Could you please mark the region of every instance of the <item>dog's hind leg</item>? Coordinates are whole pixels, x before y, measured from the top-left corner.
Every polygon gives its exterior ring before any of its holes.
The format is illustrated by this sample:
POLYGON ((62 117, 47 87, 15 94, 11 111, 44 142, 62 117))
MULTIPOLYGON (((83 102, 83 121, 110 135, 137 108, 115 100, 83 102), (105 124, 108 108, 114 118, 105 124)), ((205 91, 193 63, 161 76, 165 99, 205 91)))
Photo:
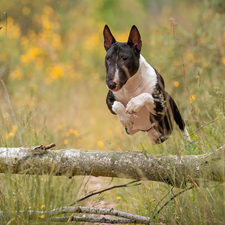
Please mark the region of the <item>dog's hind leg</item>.
POLYGON ((149 137, 152 144, 153 145, 160 144, 164 142, 164 141, 168 139, 169 135, 168 137, 157 131, 153 128, 152 128, 148 131, 146 131, 146 132, 149 137))

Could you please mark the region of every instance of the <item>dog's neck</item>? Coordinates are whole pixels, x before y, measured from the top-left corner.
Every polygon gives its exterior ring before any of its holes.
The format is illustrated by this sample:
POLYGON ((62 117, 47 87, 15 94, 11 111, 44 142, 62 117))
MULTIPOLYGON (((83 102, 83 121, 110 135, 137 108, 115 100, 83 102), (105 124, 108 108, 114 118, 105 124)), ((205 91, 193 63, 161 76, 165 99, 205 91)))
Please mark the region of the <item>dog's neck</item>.
POLYGON ((157 80, 156 74, 154 69, 148 64, 142 55, 140 55, 139 63, 139 67, 137 72, 130 78, 128 80, 124 86, 122 87, 127 91, 131 91, 138 88, 139 86, 143 86, 141 87, 148 85, 153 86, 156 84, 157 80), (151 82, 153 84, 150 84, 151 82), (149 79, 150 78, 152 79, 149 79))

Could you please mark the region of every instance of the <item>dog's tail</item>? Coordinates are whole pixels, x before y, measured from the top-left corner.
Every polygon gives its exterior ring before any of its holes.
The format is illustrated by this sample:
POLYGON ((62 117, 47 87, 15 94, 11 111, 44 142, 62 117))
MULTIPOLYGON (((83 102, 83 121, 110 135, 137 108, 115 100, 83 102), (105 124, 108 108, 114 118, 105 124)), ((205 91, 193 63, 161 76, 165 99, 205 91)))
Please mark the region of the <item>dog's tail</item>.
POLYGON ((182 118, 179 110, 175 102, 172 98, 171 96, 170 102, 171 101, 170 103, 172 107, 174 115, 174 119, 177 124, 179 127, 181 131, 181 132, 185 139, 187 139, 190 143, 191 141, 188 131, 187 131, 185 123, 182 118))

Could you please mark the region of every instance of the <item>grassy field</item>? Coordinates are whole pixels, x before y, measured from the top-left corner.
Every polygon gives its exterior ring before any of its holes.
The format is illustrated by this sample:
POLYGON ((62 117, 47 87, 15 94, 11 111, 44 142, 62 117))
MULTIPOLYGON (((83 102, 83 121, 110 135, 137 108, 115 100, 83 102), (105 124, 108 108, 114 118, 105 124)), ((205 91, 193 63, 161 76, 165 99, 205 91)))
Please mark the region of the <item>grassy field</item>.
MULTIPOLYGON (((204 0, 198 3, 193 1, 162 1, 157 2, 132 0, 60 1, 47 0, 43 1, 17 0, 10 1, 2 0, 0 13, 3 17, 0 26, 4 26, 0 31, 0 75, 6 85, 11 103, 8 102, 2 83, 0 83, 0 141, 2 147, 27 146, 55 143, 58 149, 72 148, 89 150, 144 151, 150 154, 200 154, 213 151, 224 144, 225 80, 225 3, 219 0, 212 1, 204 0), (156 68, 164 78, 167 90, 175 99, 186 122, 189 133, 193 133, 191 137, 194 142, 188 146, 176 126, 170 139, 158 146, 152 146, 147 136, 143 133, 139 133, 132 137, 127 136, 118 119, 109 112, 105 103, 106 94, 103 37, 102 33, 105 24, 108 24, 117 41, 127 41, 130 28, 134 23, 141 33, 143 45, 142 54, 150 64, 156 68), (175 18, 178 24, 174 33, 169 18, 175 18), (12 116, 10 105, 12 105, 16 120, 12 116), (206 123, 211 123, 196 131, 206 123), (18 135, 21 134, 22 143, 18 135)), ((108 178, 93 178, 75 177, 71 179, 64 177, 35 176, 0 174, 0 210, 6 210, 8 215, 0 219, 3 225, 12 220, 9 224, 32 224, 25 218, 9 211, 51 209, 70 204, 91 190, 105 188, 112 180, 108 178)), ((225 191, 224 184, 210 183, 203 186, 186 192, 178 197, 163 209, 159 216, 167 221, 166 224, 225 224, 225 191)), ((172 188, 165 184, 145 181, 141 186, 123 189, 118 189, 82 202, 82 205, 112 208, 151 217, 157 204, 172 188)), ((174 188, 157 208, 180 190, 174 188)), ((121 179, 114 179, 110 185, 128 182, 121 179)), ((43 224, 42 217, 32 223, 43 224)), ((45 224, 53 224, 48 220, 45 224)))

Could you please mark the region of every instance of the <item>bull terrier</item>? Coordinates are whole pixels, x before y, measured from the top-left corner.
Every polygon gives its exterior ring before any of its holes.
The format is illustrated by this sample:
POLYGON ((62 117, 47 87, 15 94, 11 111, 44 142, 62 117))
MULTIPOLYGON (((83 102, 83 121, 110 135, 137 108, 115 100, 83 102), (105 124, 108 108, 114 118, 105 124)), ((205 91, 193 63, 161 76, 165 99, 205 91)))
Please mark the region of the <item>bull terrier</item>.
POLYGON ((139 131, 143 131, 147 133, 153 145, 162 143, 169 138, 173 130, 173 122, 175 121, 179 127, 185 139, 191 141, 183 119, 173 98, 166 92, 163 78, 154 68, 147 63, 144 57, 140 54, 142 46, 141 36, 136 26, 132 26, 127 42, 117 42, 111 32, 108 26, 106 24, 103 31, 104 41, 104 47, 106 51, 105 61, 106 73, 106 84, 109 90, 106 100, 107 105, 112 114, 116 114, 119 120, 124 127, 128 135, 133 135, 139 131))

